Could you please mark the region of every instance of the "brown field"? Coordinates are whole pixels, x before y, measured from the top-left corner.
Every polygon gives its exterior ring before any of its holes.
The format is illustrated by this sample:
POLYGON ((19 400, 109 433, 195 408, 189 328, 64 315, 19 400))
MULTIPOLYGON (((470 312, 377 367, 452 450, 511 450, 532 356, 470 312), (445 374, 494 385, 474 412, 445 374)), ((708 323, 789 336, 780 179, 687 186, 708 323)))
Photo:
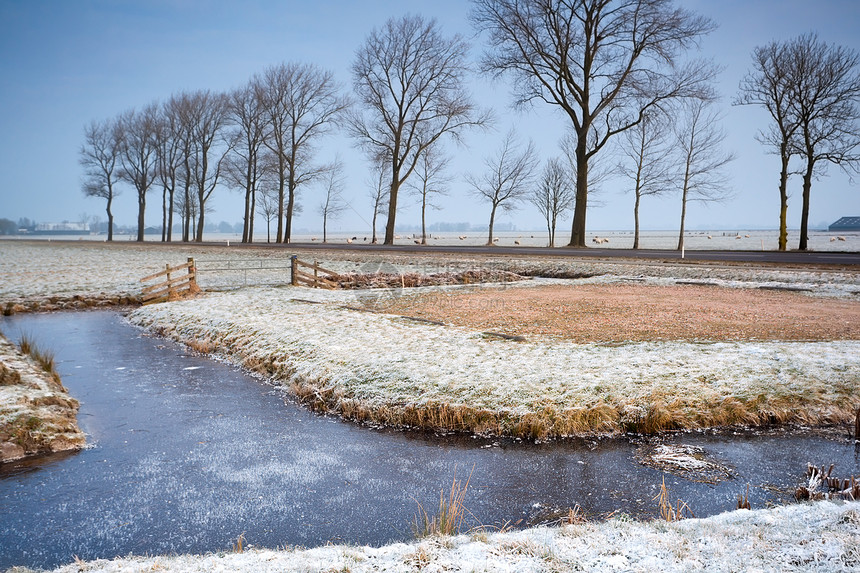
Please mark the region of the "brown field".
POLYGON ((735 289, 696 285, 661 286, 617 283, 567 286, 520 287, 432 293, 379 300, 374 306, 376 310, 443 322, 475 329, 529 337, 548 336, 583 343, 606 342, 688 340, 727 341, 820 341, 860 339, 860 300, 814 298, 803 293, 760 289, 735 289))

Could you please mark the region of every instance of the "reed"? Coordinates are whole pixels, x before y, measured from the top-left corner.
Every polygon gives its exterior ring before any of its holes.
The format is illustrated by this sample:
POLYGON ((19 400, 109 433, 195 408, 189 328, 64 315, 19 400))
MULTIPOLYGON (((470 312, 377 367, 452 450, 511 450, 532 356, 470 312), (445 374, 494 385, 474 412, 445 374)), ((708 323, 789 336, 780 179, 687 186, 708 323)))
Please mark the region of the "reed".
POLYGON ((679 499, 674 505, 670 500, 668 490, 666 486, 664 477, 662 481, 660 492, 653 498, 657 503, 659 515, 661 519, 668 522, 679 521, 687 517, 695 517, 691 509, 687 503, 679 499))
POLYGON ((418 502, 418 512, 413 521, 413 531, 416 537, 447 536, 459 534, 467 512, 464 503, 467 490, 472 476, 471 472, 465 482, 456 479, 456 473, 446 498, 445 490, 440 490, 439 504, 435 515, 429 515, 422 505, 418 502))

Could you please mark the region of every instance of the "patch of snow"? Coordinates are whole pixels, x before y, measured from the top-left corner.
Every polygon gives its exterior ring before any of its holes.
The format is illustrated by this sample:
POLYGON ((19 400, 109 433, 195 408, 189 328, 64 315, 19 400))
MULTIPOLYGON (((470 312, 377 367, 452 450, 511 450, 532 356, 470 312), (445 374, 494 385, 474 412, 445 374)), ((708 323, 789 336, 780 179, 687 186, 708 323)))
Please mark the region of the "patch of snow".
POLYGON ((156 571, 187 573, 219 571, 254 572, 319 572, 330 571, 407 573, 418 570, 432 572, 500 572, 533 573, 549 571, 659 571, 666 573, 697 571, 800 572, 844 573, 857 571, 860 566, 860 503, 818 502, 751 511, 741 510, 702 519, 691 519, 670 523, 660 521, 638 522, 622 517, 608 521, 498 533, 477 532, 453 537, 436 537, 378 547, 330 546, 279 551, 251 549, 242 553, 228 552, 197 556, 189 555, 132 557, 77 563, 55 569, 53 573, 124 573, 156 571))

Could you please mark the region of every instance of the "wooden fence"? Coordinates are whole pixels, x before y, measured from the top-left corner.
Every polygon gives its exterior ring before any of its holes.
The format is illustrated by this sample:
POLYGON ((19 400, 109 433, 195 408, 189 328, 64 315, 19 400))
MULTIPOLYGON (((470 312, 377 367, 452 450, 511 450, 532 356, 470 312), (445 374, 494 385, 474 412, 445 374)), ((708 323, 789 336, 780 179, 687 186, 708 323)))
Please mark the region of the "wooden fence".
POLYGON ((337 274, 320 266, 315 262, 313 264, 304 262, 299 260, 295 254, 291 258, 291 284, 295 286, 309 286, 315 288, 322 288, 331 290, 339 288, 338 282, 334 280, 337 274), (306 269, 310 269, 313 273, 300 270, 300 268, 306 269))
POLYGON ((141 298, 144 304, 149 304, 179 299, 189 294, 200 292, 196 278, 197 274, 195 260, 189 257, 186 263, 173 267, 167 264, 164 270, 141 279, 140 282, 144 283, 164 277, 163 281, 143 288, 141 298), (186 269, 187 273, 177 276, 170 276, 186 269))

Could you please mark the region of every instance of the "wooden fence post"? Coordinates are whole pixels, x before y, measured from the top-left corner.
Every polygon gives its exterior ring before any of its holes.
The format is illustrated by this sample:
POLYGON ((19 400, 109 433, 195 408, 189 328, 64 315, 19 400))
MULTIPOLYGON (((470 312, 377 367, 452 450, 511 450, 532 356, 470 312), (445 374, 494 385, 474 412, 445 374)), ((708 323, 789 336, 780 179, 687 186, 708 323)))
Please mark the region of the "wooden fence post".
POLYGON ((196 281, 196 265, 195 261, 193 257, 187 258, 188 264, 189 288, 191 292, 199 292, 199 288, 196 281))
POLYGON ((170 281, 171 279, 171 271, 169 263, 165 265, 166 267, 166 277, 168 288, 168 300, 172 300, 175 299, 175 290, 173 286, 170 281))
POLYGON ((291 261, 291 286, 298 286, 298 274, 297 276, 298 266, 297 255, 293 255, 290 257, 291 261))

